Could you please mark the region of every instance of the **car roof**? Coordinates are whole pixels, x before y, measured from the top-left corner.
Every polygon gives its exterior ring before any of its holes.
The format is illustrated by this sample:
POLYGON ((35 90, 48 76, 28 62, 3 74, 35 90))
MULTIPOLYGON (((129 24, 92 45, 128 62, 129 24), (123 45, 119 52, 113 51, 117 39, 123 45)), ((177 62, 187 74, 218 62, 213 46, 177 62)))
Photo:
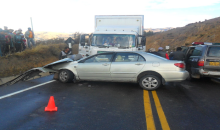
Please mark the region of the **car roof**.
POLYGON ((219 45, 198 45, 194 47, 210 47, 211 46, 220 47, 219 45))
POLYGON ((99 53, 97 54, 102 54, 115 53, 137 53, 142 54, 147 52, 137 51, 110 51, 108 52, 99 53))

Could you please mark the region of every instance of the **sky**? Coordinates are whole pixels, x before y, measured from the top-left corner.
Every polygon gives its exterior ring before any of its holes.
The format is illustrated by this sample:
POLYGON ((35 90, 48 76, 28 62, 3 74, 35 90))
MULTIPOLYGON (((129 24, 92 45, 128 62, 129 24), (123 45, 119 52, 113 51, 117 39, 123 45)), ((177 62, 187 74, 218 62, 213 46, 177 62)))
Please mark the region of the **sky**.
POLYGON ((43 31, 50 32, 55 32, 72 33, 76 32, 87 33, 92 33, 94 30, 94 19, 95 15, 144 15, 144 28, 153 28, 178 27, 182 27, 190 23, 207 20, 213 18, 220 17, 220 0, 153 0, 88 0, 5 0, 1 0, 0 5, 0 10, 1 14, 0 19, 0 28, 3 28, 5 26, 16 30, 20 28, 24 31, 26 31, 28 27, 31 27, 31 22, 30 18, 32 18, 33 28, 34 32, 39 32, 43 31))

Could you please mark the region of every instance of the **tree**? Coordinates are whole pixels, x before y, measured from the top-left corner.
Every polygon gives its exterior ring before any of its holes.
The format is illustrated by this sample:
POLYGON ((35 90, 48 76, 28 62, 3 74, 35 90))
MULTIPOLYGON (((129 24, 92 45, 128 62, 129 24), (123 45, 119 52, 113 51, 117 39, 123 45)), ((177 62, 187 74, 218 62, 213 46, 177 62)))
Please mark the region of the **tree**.
POLYGON ((152 31, 147 31, 149 32, 144 31, 144 36, 150 36, 154 35, 154 32, 152 31))

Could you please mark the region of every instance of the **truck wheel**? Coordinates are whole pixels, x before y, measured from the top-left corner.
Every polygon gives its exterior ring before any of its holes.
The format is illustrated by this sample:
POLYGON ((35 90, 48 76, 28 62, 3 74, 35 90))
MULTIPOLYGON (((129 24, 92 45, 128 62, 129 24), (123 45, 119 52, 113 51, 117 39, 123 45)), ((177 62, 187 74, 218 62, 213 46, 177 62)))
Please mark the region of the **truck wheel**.
POLYGON ((60 70, 59 73, 59 77, 58 77, 60 81, 64 83, 71 82, 73 81, 74 75, 71 71, 67 70, 60 70))
POLYGON ((139 84, 143 89, 148 90, 154 90, 160 87, 161 85, 161 78, 157 77, 159 76, 151 75, 147 75, 143 76, 139 81, 139 84))

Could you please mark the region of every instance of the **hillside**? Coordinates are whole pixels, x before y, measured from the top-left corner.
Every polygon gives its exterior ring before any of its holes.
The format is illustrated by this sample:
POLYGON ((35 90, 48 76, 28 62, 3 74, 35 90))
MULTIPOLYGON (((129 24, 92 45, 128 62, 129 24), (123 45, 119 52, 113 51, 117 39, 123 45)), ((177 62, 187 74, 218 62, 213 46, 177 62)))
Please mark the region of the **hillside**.
POLYGON ((157 51, 157 48, 161 46, 164 47, 168 45, 169 47, 170 45, 170 49, 174 49, 176 47, 180 46, 191 45, 192 42, 211 42, 220 43, 220 17, 219 17, 217 18, 216 18, 208 20, 201 22, 192 23, 185 26, 184 27, 174 28, 170 30, 163 32, 154 33, 154 35, 146 37, 146 47, 147 51, 149 48, 155 48, 157 51))
MULTIPOLYGON (((58 60, 60 52, 66 45, 65 43, 60 43, 58 44, 48 44, 44 45, 42 44, 35 47, 31 49, 26 49, 25 51, 12 54, 13 55, 8 55, 4 57, 0 57, 0 79, 4 77, 19 75, 19 74, 23 73, 28 70, 37 67, 41 67, 45 65, 53 62, 58 60)), ((72 52, 75 54, 79 53, 78 52, 78 44, 76 44, 72 46, 72 52)))

